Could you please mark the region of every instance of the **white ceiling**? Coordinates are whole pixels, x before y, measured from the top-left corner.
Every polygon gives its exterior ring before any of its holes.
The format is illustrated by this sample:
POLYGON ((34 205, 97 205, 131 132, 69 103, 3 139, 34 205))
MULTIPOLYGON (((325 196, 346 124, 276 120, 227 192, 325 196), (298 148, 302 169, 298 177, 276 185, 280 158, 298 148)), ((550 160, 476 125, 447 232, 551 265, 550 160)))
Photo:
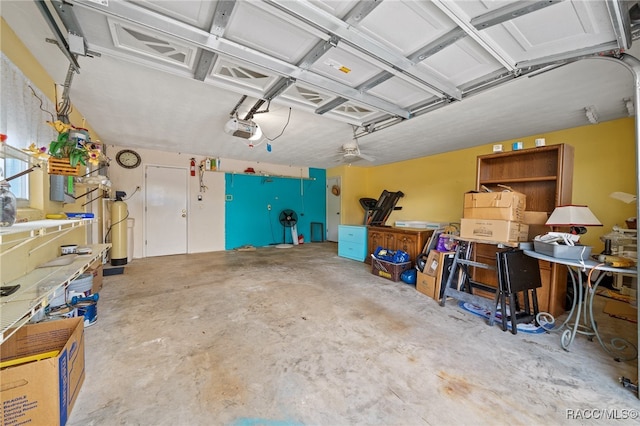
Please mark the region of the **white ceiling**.
MULTIPOLYGON (((618 58, 632 46, 636 2, 577 1, 411 0, 360 1, 308 0, 179 1, 49 0, 38 3, 53 15, 60 29, 59 44, 71 44, 78 67, 70 86, 70 100, 105 143, 287 165, 327 168, 338 165, 336 152, 356 134, 363 153, 376 158, 373 162, 359 160, 357 165, 385 164, 483 144, 590 124, 583 109, 593 104, 601 122, 629 115, 624 98, 634 99, 634 77, 618 58), (236 111, 242 119, 260 99, 264 100, 253 117, 268 138, 249 148, 247 140, 224 133, 222 129, 244 94, 248 96, 236 111), (78 54, 77 41, 82 41, 89 55, 78 54)), ((46 40, 57 38, 35 1, 1 1, 0 14, 57 83, 64 83, 70 62, 61 49, 46 40)))

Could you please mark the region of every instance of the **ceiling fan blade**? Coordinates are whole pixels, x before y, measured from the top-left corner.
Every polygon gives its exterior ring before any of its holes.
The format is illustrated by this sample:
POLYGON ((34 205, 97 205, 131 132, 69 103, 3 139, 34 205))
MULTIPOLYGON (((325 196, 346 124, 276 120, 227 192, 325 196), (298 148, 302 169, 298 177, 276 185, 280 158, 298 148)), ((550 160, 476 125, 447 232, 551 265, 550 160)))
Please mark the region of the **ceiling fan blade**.
POLYGON ((374 162, 376 160, 375 157, 370 156, 366 154, 361 153, 360 152, 359 157, 365 160, 370 162, 374 162))
POLYGON ((354 156, 345 156, 344 158, 344 162, 349 164, 360 161, 363 159, 361 156, 357 155, 352 155, 354 156))

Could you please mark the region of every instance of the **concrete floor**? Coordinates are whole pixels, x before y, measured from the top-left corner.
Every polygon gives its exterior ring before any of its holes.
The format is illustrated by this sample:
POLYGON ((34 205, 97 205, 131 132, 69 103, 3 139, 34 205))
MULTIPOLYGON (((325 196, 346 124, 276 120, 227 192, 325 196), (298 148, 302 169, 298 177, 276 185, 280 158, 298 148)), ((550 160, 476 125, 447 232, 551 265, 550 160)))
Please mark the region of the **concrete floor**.
MULTIPOLYGON (((124 275, 106 276, 100 296, 97 322, 85 330, 86 378, 68 425, 342 425, 357 424, 412 425, 581 424, 567 417, 579 410, 615 409, 615 416, 640 406, 635 394, 618 383, 621 376, 637 380, 637 361, 616 362, 595 343, 580 335, 567 353, 560 347, 558 334, 508 334, 450 303, 443 308, 410 285, 373 276, 366 265, 337 256, 336 243, 311 243, 288 249, 260 248, 252 252, 224 252, 137 259, 127 266, 124 275)), ((599 310, 600 324, 637 339, 636 324, 609 318, 599 310)), ((590 419, 589 424, 607 423, 590 419)))

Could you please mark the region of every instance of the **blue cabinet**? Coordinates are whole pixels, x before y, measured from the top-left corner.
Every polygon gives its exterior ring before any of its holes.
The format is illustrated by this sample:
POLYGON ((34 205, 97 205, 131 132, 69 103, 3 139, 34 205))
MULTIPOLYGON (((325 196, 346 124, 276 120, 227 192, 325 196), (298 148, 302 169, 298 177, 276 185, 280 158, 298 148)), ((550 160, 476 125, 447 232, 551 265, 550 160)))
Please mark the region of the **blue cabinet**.
POLYGON ((367 226, 347 225, 338 225, 338 255, 347 258, 363 262, 367 255, 367 226))

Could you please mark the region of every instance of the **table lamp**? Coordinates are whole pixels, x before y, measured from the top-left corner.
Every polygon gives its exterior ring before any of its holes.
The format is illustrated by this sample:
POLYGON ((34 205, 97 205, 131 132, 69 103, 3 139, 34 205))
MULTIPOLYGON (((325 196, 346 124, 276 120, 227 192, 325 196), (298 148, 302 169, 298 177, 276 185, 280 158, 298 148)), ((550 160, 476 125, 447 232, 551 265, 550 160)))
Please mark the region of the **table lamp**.
POLYGON ((570 227, 571 233, 578 235, 587 233, 586 226, 602 226, 602 224, 590 210, 586 205, 566 205, 556 207, 549 218, 546 222, 545 225, 556 227, 570 227))

